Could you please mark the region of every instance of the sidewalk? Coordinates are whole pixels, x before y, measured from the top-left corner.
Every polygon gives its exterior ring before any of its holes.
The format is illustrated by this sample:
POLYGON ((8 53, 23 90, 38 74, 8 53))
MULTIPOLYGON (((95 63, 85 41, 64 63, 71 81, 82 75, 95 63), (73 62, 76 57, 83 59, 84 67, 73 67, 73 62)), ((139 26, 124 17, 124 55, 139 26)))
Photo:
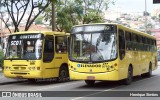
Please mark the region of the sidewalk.
POLYGON ((0 72, 2 72, 2 67, 0 67, 0 72))

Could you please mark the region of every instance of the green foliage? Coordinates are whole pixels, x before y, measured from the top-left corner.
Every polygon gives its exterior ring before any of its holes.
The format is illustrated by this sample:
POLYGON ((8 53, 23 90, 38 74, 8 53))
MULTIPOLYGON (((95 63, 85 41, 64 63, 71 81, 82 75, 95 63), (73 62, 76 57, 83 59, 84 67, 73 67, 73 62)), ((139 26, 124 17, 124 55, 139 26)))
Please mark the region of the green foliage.
POLYGON ((35 24, 44 24, 42 22, 43 18, 44 17, 40 16, 39 17, 35 19, 35 24))
MULTIPOLYGON (((81 24, 96 23, 104 22, 104 20, 103 15, 104 15, 103 11, 108 9, 108 5, 114 3, 113 0, 57 0, 56 5, 56 28, 59 32, 60 31, 70 32, 72 26, 77 24, 81 24)), ((47 20, 51 20, 51 6, 50 6, 46 9, 45 18, 47 20)))
POLYGON ((2 50, 0 50, 0 67, 4 66, 3 65, 4 55, 2 50))

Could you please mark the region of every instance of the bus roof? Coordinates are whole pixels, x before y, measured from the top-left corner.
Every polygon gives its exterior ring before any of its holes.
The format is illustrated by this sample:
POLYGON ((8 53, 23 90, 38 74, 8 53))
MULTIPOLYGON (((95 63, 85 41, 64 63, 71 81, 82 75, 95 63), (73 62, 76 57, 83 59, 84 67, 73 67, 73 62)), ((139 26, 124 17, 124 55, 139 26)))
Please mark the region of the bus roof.
POLYGON ((36 33, 41 33, 45 35, 70 35, 70 33, 61 32, 51 31, 20 31, 22 32, 17 32, 10 34, 13 35, 18 34, 22 34, 31 33, 29 34, 36 33))
POLYGON ((72 27, 72 28, 80 26, 84 26, 93 25, 115 25, 119 27, 119 28, 123 28, 125 31, 129 31, 134 33, 137 34, 141 35, 155 39, 156 39, 155 36, 150 35, 146 33, 133 29, 125 26, 121 24, 115 23, 93 23, 89 24, 86 24, 76 25, 72 27))

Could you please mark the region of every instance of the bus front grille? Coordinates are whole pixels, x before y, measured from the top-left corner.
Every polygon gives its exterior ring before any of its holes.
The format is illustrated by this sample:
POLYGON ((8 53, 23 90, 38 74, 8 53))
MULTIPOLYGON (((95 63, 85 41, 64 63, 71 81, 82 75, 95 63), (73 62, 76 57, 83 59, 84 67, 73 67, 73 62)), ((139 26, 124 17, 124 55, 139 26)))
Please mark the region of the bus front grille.
POLYGON ((25 70, 27 68, 25 67, 14 67, 14 70, 25 70))
POLYGON ((30 73, 23 73, 15 72, 11 72, 11 74, 15 74, 22 75, 26 75, 30 73))

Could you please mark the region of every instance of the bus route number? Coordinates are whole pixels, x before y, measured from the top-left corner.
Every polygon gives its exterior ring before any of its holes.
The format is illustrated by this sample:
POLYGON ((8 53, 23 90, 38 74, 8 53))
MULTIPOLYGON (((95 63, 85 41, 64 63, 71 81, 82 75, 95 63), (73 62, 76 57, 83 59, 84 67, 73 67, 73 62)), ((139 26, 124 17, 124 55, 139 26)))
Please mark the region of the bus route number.
POLYGON ((11 45, 21 45, 21 41, 11 41, 11 45))

